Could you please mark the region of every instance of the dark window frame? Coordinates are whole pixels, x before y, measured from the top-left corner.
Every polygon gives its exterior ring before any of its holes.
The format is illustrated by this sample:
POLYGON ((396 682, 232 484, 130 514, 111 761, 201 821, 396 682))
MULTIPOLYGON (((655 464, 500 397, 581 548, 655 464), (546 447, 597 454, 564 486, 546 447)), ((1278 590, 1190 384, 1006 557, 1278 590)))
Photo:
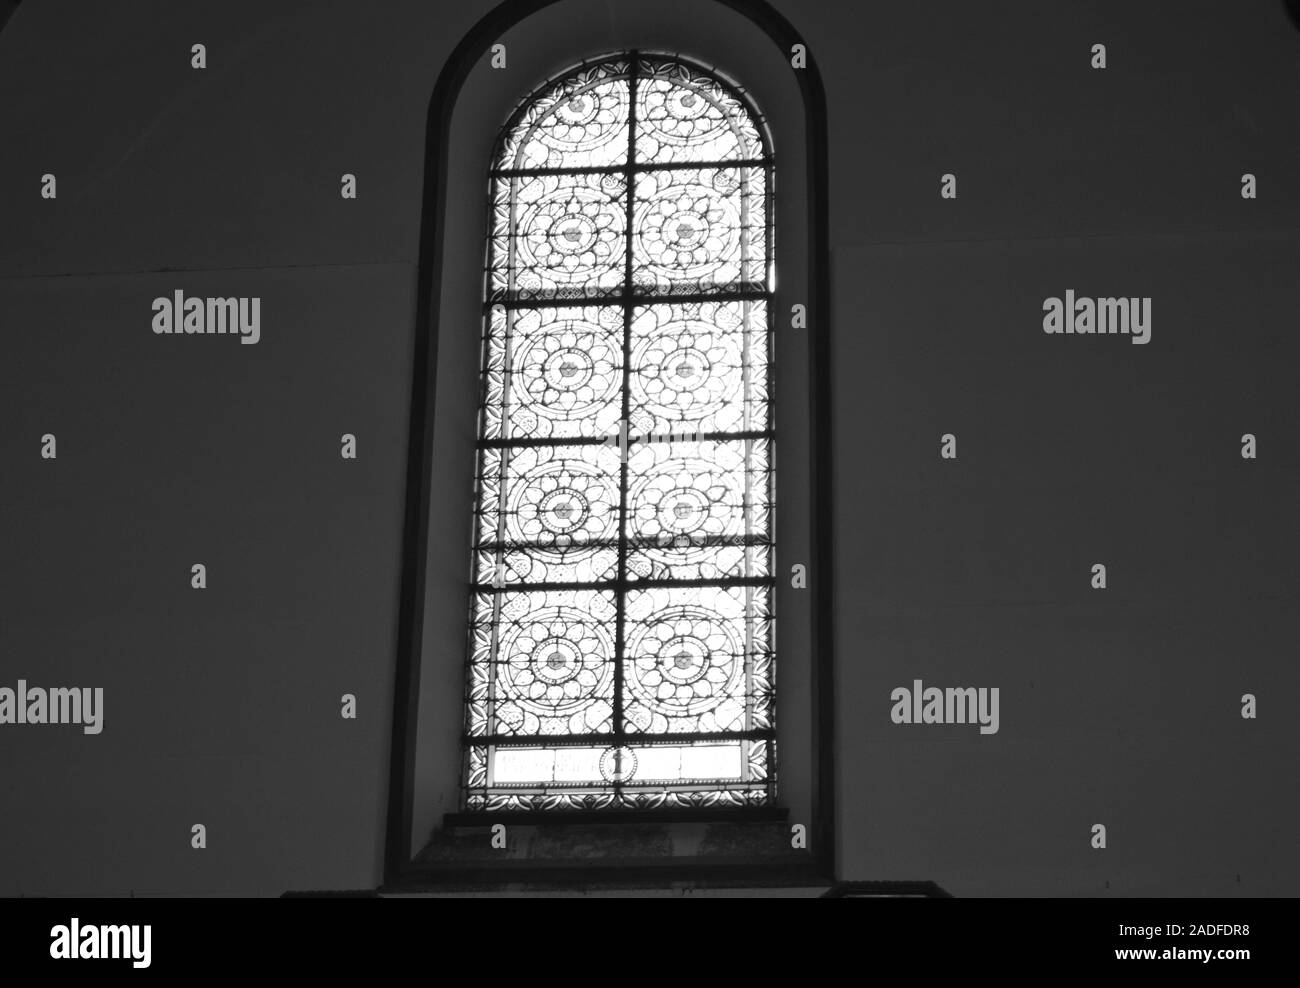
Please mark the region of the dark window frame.
MULTIPOLYGON (((415 352, 408 451, 397 656, 384 865, 385 885, 392 885, 410 872, 420 648, 423 617, 435 375, 442 266, 437 247, 442 244, 450 129, 457 98, 469 74, 499 36, 530 15, 563 0, 507 0, 480 20, 453 51, 439 77, 429 105, 426 133, 426 165, 420 241, 415 352)), ((832 603, 833 551, 829 450, 831 445, 829 336, 828 135, 824 89, 815 60, 807 51, 805 67, 795 69, 805 111, 808 242, 808 328, 812 530, 808 591, 812 596, 810 659, 813 681, 812 735, 815 748, 812 821, 808 836, 814 870, 823 876, 835 875, 835 790, 832 603)), ((767 34, 786 56, 802 40, 791 24, 764 0, 717 0, 721 5, 739 12, 767 34)))

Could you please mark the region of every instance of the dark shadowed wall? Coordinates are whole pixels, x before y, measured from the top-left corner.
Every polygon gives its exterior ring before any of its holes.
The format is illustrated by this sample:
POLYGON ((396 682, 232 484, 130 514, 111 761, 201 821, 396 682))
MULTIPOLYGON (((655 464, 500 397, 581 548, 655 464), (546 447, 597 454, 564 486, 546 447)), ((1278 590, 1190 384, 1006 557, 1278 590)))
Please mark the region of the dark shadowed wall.
MULTIPOLYGON (((1293 894, 1298 737, 1286 698, 1298 695, 1300 458, 1294 289, 1300 237, 1300 36, 1279 3, 775 2, 801 32, 826 81, 830 127, 838 861, 842 879, 932 879, 956 894, 1293 894), (1152 297, 1152 341, 1043 334, 1042 300, 1065 294, 1152 297), (918 679, 928 685, 1000 688, 1000 730, 891 724, 890 690, 918 679), (1258 459, 1240 457, 1242 433, 1257 435, 1258 459), (939 458, 942 434, 956 435, 958 459, 939 458), (1090 588, 1092 564, 1107 565, 1107 589, 1090 588), (942 174, 957 176, 957 199, 939 197, 942 174), (1245 692, 1258 697, 1258 719, 1240 717, 1245 692), (1257 175, 1258 199, 1240 197, 1245 172, 1257 175), (1089 68, 1095 43, 1107 45, 1107 68, 1089 68), (1106 850, 1090 847, 1092 825, 1107 826, 1106 850)), ((0 30, 0 686, 103 686, 104 733, 87 737, 74 727, 0 725, 0 894, 275 894, 287 889, 375 887, 382 875, 426 109, 438 72, 489 1, 132 3, 26 0, 0 30), (150 301, 180 289, 189 295, 261 296, 262 340, 154 336, 150 301), (358 200, 338 197, 343 172, 358 176, 358 200), (359 459, 339 458, 342 433, 358 436, 359 459), (339 718, 340 694, 356 694, 359 718, 339 718), (208 590, 190 589, 192 564, 207 565, 208 590), (207 45, 208 68, 190 68, 192 44, 207 45), (190 849, 194 823, 207 826, 207 850, 190 849), (57 436, 57 460, 40 458, 45 433, 57 436), (57 199, 39 195, 45 173, 57 176, 57 199)))

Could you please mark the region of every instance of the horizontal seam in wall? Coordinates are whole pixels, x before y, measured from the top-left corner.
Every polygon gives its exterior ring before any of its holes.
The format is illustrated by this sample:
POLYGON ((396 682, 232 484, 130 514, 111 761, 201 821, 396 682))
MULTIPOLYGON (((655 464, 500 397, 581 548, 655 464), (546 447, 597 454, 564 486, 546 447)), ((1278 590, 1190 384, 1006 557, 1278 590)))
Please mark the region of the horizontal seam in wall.
POLYGON ((62 278, 126 277, 159 274, 191 274, 245 271, 266 271, 312 269, 329 269, 363 267, 417 267, 417 262, 413 260, 371 261, 328 263, 313 263, 249 266, 180 268, 176 267, 115 271, 80 271, 45 274, 0 274, 0 281, 29 280, 62 278))
POLYGON ((833 239, 832 248, 857 247, 955 245, 985 243, 1007 243, 1052 241, 1061 243, 1103 240, 1128 240, 1190 237, 1210 239, 1233 237, 1237 238, 1256 237, 1263 239, 1286 239, 1300 236, 1300 227, 1266 228, 1199 229, 1165 231, 1148 231, 1061 235, 1048 234, 998 237, 955 237, 928 239, 923 238, 890 240, 853 238, 849 239, 833 239))

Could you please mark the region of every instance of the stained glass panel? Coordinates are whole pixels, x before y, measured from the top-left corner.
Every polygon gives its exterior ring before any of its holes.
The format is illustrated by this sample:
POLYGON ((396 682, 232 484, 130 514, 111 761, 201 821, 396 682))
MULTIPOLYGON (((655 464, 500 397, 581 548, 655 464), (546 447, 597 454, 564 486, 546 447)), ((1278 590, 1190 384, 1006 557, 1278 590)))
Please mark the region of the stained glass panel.
POLYGON ((594 173, 513 176, 497 178, 493 207, 494 230, 491 275, 493 298, 520 300, 578 299, 618 293, 624 280, 625 179, 619 175, 594 173))
POLYGON ((570 446, 532 446, 482 449, 478 520, 478 581, 483 582, 514 583, 585 583, 614 579, 618 564, 619 475, 619 450, 610 446, 589 444, 570 446))
POLYGON ((579 70, 525 103, 516 119, 503 135, 496 163, 497 169, 522 170, 571 167, 578 164, 594 168, 626 163, 628 150, 629 100, 629 62, 615 59, 579 70))
POLYGON ((767 439, 733 441, 638 443, 628 449, 629 474, 626 577, 628 581, 713 580, 769 576, 771 489, 767 439))
POLYGON ((639 68, 637 109, 636 160, 643 164, 674 162, 679 163, 762 159, 766 155, 755 121, 738 98, 717 80, 684 64, 642 59, 639 68))
POLYGON ((471 710, 470 734, 566 735, 610 732, 614 677, 614 603, 610 592, 584 591, 543 591, 532 593, 504 593, 479 615, 475 626, 476 658, 470 698, 481 706, 471 710))
POLYGON ((761 806, 774 798, 772 427, 770 407, 771 163, 760 119, 733 85, 680 59, 631 53, 582 66, 547 86, 518 110, 501 138, 492 173, 465 752, 465 805, 470 810, 761 806))
POLYGON ((486 355, 483 439, 603 438, 617 429, 622 413, 623 349, 624 309, 620 306, 600 306, 512 309, 494 305, 490 312, 486 355))
POLYGON ((761 431, 768 427, 768 321, 766 304, 762 299, 741 301, 711 300, 638 307, 632 313, 631 336, 630 418, 636 433, 701 433, 761 431))
POLYGON ((766 276, 766 172, 760 168, 685 168, 648 171, 636 177, 633 237, 633 279, 637 291, 646 294, 694 295, 738 292, 763 288, 766 276))
POLYGON ((651 588, 629 592, 626 613, 628 628, 625 646, 624 715, 638 731, 651 734, 740 731, 771 726, 768 588, 711 586, 651 588))

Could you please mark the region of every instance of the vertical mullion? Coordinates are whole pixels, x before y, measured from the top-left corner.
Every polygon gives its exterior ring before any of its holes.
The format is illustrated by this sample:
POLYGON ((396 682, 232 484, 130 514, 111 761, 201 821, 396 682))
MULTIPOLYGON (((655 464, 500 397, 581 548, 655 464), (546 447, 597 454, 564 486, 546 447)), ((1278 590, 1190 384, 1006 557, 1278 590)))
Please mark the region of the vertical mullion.
MULTIPOLYGON (((618 548, 618 567, 616 575, 616 628, 614 686, 614 722, 615 744, 622 746, 626 731, 624 721, 624 654, 627 636, 626 631, 628 492, 629 474, 628 458, 630 406, 633 251, 632 247, 635 198, 635 159, 637 86, 639 67, 639 53, 634 50, 630 53, 629 80, 628 145, 625 172, 625 244, 623 297, 622 380, 620 486, 619 490, 620 502, 618 548)), ((621 779, 616 775, 614 785, 616 795, 622 791, 621 779)))

